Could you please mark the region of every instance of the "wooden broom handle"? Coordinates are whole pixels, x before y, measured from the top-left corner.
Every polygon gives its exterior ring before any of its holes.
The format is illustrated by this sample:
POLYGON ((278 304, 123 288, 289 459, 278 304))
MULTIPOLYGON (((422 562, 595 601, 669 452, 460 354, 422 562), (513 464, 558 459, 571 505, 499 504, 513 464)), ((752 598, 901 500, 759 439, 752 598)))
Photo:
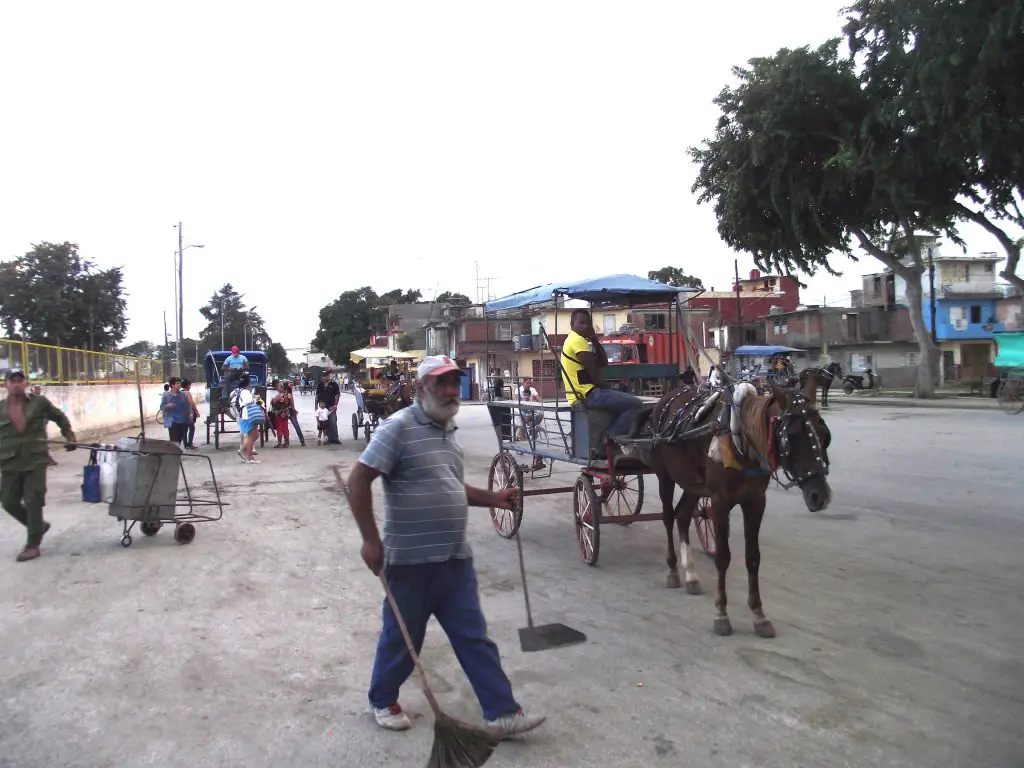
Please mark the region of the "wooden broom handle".
MULTIPOLYGON (((423 686, 424 693, 436 717, 440 717, 442 713, 438 703, 431 690, 414 644, 404 619, 382 570, 378 577, 386 595, 387 599, 398 625, 423 686)), ((338 485, 351 509, 351 503, 347 485, 342 477, 339 465, 331 465, 331 470, 335 475, 338 485)))

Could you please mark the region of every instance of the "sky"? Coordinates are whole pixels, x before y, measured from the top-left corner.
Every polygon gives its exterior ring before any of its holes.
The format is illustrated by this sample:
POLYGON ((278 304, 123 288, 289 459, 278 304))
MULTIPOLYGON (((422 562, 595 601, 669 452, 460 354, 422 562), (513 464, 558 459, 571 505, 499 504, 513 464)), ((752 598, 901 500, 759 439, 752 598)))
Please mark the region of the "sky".
MULTIPOLYGON (((546 282, 678 266, 719 290, 729 290, 735 257, 746 276, 753 260, 721 243, 711 207, 699 206, 690 190, 696 171, 685 150, 711 135, 718 112, 711 101, 745 60, 839 35, 843 2, 828 0, 734 0, 727 3, 562 1, 486 2, 174 2, 5 3, 0 14, 0 96, 6 118, 0 131, 0 260, 14 258, 39 241, 71 241, 101 267, 124 267, 129 319, 127 341, 162 342, 164 312, 173 339, 175 224, 182 221, 185 244, 204 244, 184 253, 184 333, 194 338, 205 324, 197 310, 227 281, 264 317, 268 333, 297 356, 317 332, 320 309, 348 289, 420 288, 426 300, 445 290, 496 297, 546 282)), ((845 277, 816 276, 802 294, 803 302, 842 305, 878 263, 841 262, 845 277)), ((998 250, 985 233, 965 229, 969 252, 998 250)))

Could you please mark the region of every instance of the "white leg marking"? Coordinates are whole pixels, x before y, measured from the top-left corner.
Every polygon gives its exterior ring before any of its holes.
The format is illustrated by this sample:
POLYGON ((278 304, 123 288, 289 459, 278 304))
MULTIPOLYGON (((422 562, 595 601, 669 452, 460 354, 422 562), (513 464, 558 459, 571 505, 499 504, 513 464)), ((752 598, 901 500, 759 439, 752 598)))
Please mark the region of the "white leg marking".
POLYGON ((698 580, 694 564, 694 557, 689 543, 683 541, 681 544, 684 574, 684 582, 694 582, 698 580))

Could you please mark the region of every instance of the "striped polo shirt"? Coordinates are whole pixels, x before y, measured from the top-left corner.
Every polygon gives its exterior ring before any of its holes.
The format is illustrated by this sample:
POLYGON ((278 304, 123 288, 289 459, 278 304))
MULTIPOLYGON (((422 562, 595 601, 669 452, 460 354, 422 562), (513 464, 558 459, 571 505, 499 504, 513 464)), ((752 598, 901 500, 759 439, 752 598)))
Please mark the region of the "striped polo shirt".
POLYGON ((468 502, 464 480, 463 452, 455 437, 456 427, 450 423, 446 429, 428 417, 417 402, 389 417, 379 425, 358 461, 382 474, 383 482, 385 513, 382 537, 387 565, 411 565, 472 557, 466 537, 468 518, 468 502))

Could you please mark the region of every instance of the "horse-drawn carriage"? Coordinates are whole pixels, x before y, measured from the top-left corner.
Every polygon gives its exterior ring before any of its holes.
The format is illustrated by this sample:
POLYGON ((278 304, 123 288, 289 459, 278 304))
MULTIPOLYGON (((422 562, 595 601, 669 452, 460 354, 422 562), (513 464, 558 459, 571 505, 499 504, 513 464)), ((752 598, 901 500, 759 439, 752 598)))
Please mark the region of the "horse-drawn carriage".
POLYGON ((357 409, 352 416, 353 439, 358 439, 361 431, 367 443, 382 420, 412 403, 412 386, 402 377, 397 380, 381 382, 389 384, 386 388, 378 386, 365 390, 356 384, 354 390, 357 409))
POLYGON ((1007 414, 1016 415, 1024 411, 1024 331, 1008 332, 995 333, 998 353, 994 363, 999 376, 999 382, 996 394, 999 405, 1007 414))
MULTIPOLYGON (((733 631, 726 611, 725 574, 729 566, 729 513, 738 503, 743 512, 749 594, 747 603, 754 615, 754 630, 761 637, 772 637, 776 631, 763 612, 758 585, 758 532, 763 518, 767 488, 774 477, 784 488, 799 487, 809 510, 820 511, 830 503, 827 448, 831 437, 815 405, 816 387, 810 384, 805 391, 777 388, 762 396, 749 382, 722 386, 684 387, 646 401, 628 436, 607 436, 611 418, 606 411, 587 407, 585 397, 576 406, 561 402, 490 401, 487 406, 500 448, 491 463, 488 479, 489 490, 516 489, 512 511, 490 509, 494 529, 505 538, 518 537, 526 497, 572 492, 577 547, 584 564, 597 564, 602 523, 625 525, 642 520, 661 520, 666 530, 668 549, 666 587, 686 586, 688 594, 701 591, 690 553, 689 530, 692 519, 703 547, 714 555, 719 578, 714 632, 727 635, 733 631), (579 474, 572 486, 525 487, 528 482, 553 477, 517 463, 516 455, 579 466, 579 474), (662 511, 644 515, 644 477, 656 475, 662 511), (545 430, 530 430, 521 414, 539 411, 544 414, 545 430), (685 582, 680 579, 675 537, 678 526, 685 582), (675 499, 676 487, 683 489, 682 498, 675 499)), ((484 316, 565 299, 584 300, 594 307, 668 304, 670 319, 679 316, 679 289, 634 276, 620 275, 600 279, 543 286, 487 303, 484 316)), ((560 351, 542 326, 541 330, 561 375, 560 351)))
MULTIPOLYGON (((206 420, 206 444, 211 443, 211 432, 215 448, 219 450, 221 434, 238 434, 237 417, 233 412, 230 403, 230 395, 235 383, 224 376, 223 369, 224 362, 231 352, 227 351, 209 351, 204 358, 204 371, 207 387, 209 410, 206 420), (230 423, 236 424, 236 428, 228 429, 230 423)), ((265 353, 258 351, 241 352, 248 361, 251 390, 265 404, 267 393, 267 359, 265 353)), ((260 446, 264 446, 269 430, 269 424, 266 420, 260 428, 260 446)))

